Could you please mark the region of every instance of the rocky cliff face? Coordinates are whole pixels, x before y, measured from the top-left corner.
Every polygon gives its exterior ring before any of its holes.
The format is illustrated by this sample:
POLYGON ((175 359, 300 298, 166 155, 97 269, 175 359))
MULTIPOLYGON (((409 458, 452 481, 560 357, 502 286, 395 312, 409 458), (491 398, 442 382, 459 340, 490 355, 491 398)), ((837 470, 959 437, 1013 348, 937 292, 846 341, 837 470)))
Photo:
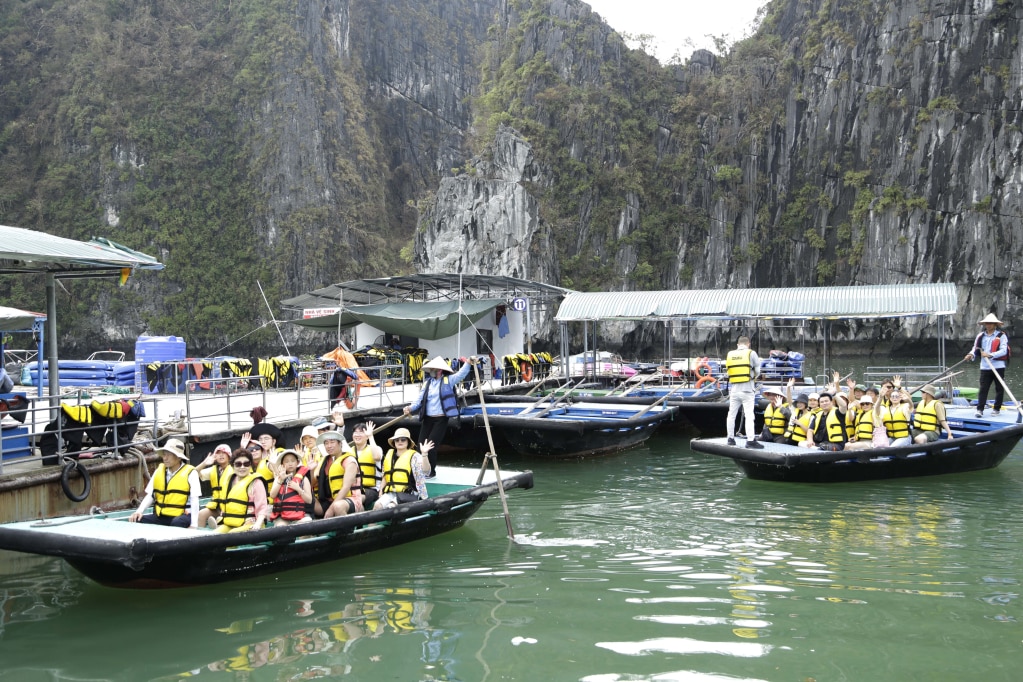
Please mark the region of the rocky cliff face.
MULTIPOLYGON (((165 5, 27 0, 0 7, 0 221, 79 237, 106 236, 162 258, 168 271, 118 292, 68 293, 60 312, 85 347, 128 343, 138 333, 183 335, 198 354, 249 332, 267 316, 254 281, 264 282, 270 301, 333 281, 418 269, 515 274, 586 291, 954 281, 962 293, 960 312, 946 337, 970 339, 977 319, 991 309, 1011 322, 1019 318, 1023 117, 1023 12, 1013 0, 773 0, 759 34, 721 57, 698 51, 687 64, 664 66, 626 44, 578 0, 230 0, 165 5)), ((879 324, 877 333, 893 348, 937 333, 933 321, 879 324)), ((40 307, 31 287, 0 285, 24 307, 40 307)), ((634 347, 658 346, 656 335, 640 330, 626 338, 634 347)), ((601 344, 619 344, 630 330, 617 328, 601 344)), ((273 339, 269 332, 249 339, 256 346, 273 339)))

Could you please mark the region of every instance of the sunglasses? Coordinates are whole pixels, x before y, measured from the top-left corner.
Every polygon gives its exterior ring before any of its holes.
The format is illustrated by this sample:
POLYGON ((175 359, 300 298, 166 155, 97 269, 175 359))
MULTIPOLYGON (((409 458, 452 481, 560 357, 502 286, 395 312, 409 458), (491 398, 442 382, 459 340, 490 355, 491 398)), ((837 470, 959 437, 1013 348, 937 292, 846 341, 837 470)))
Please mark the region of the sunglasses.
POLYGON ((396 442, 408 442, 409 440, 408 438, 402 437, 392 439, 396 442))
POLYGON ((235 467, 250 467, 252 462, 248 461, 237 461, 233 463, 234 468, 235 467))

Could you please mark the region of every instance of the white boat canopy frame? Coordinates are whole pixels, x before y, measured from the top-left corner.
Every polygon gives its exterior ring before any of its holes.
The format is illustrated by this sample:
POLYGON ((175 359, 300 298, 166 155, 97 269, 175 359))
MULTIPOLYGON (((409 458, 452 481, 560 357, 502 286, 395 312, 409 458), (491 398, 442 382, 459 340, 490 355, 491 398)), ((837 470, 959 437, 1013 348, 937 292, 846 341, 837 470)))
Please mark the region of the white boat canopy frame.
POLYGON ((557 322, 621 320, 647 320, 670 321, 718 319, 860 319, 930 315, 950 315, 956 312, 958 305, 957 285, 950 283, 832 287, 697 290, 592 293, 574 292, 566 294, 555 318, 557 322))
MULTIPOLYGON (((47 359, 50 367, 58 367, 56 297, 56 279, 97 278, 107 277, 119 278, 122 283, 136 270, 162 270, 165 266, 154 258, 104 238, 93 238, 87 242, 62 237, 29 229, 0 225, 0 275, 46 274, 46 298, 47 308, 44 334, 47 344, 47 359)), ((52 405, 56 405, 60 395, 59 372, 48 372, 49 392, 52 405)))
MULTIPOLYGON (((952 283, 931 283, 833 287, 690 290, 643 292, 572 292, 567 294, 555 318, 561 327, 563 357, 567 354, 567 324, 571 322, 595 323, 603 321, 661 321, 670 327, 672 323, 711 320, 766 319, 815 320, 868 319, 956 314, 958 304, 957 286, 952 283)), ((944 325, 940 325, 939 351, 940 361, 944 366, 944 325)), ((825 333, 825 360, 827 353, 827 338, 825 333)))

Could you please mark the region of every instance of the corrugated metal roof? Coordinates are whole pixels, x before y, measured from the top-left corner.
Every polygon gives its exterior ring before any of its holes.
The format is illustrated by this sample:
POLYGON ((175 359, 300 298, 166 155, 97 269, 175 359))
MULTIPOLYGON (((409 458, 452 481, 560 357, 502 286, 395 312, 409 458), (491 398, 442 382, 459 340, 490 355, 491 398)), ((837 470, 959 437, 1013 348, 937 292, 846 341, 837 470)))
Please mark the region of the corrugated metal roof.
POLYGON ((862 286, 759 289, 685 290, 650 292, 573 292, 566 295, 555 318, 558 322, 603 320, 653 320, 719 318, 780 318, 791 319, 870 318, 944 314, 955 314, 958 304, 957 288, 953 283, 928 284, 866 285, 862 286))
POLYGON ((572 290, 550 285, 511 277, 476 274, 426 273, 385 278, 354 280, 327 286, 280 302, 284 308, 297 310, 338 305, 342 300, 345 306, 395 302, 417 302, 446 300, 499 298, 507 300, 518 297, 528 298, 537 304, 559 299, 572 290))
POLYGON ((27 229, 0 225, 0 273, 52 272, 65 274, 98 275, 114 272, 122 268, 162 270, 164 266, 154 258, 103 238, 85 242, 27 229))

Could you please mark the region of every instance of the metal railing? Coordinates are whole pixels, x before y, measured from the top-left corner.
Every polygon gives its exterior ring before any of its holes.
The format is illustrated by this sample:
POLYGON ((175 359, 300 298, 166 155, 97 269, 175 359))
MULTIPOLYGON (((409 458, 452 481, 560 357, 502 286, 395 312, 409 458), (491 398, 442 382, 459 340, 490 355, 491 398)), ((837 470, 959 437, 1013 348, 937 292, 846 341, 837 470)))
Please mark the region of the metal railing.
POLYGON ((77 396, 71 395, 63 397, 61 404, 82 409, 86 421, 72 419, 62 408, 51 405, 49 397, 26 397, 27 408, 3 413, 0 432, 0 474, 4 473, 5 466, 40 460, 43 466, 59 464, 62 457, 96 456, 120 456, 133 446, 147 451, 157 447, 159 418, 157 401, 153 398, 122 394, 98 394, 94 396, 80 391, 77 396), (142 405, 143 415, 127 414, 118 418, 107 418, 92 409, 93 399, 128 400, 142 405))

